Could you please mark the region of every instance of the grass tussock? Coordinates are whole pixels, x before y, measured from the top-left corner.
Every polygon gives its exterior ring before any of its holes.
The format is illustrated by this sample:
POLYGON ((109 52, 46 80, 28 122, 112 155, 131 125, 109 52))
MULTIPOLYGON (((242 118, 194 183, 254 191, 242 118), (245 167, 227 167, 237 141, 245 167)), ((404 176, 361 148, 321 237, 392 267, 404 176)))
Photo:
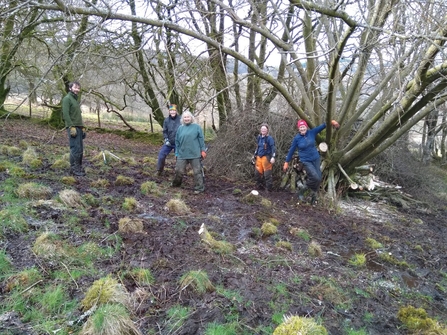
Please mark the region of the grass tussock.
POLYGON ((23 152, 22 157, 22 162, 26 165, 32 168, 38 168, 42 167, 43 164, 41 159, 39 158, 37 153, 33 147, 29 147, 23 152))
POLYGON ((409 330, 413 334, 426 334, 447 335, 447 327, 440 324, 435 320, 429 317, 426 311, 422 308, 416 308, 410 305, 411 306, 401 307, 399 310, 397 315, 398 319, 402 322, 405 328, 409 330))
POLYGON ((126 197, 124 200, 123 205, 122 203, 122 208, 127 211, 134 211, 138 206, 138 201, 133 197, 126 197))
POLYGON ((144 228, 142 220, 134 218, 125 217, 120 219, 118 224, 119 228, 119 232, 124 233, 142 233, 144 232, 143 228, 144 228))
POLYGON ((366 265, 366 255, 362 253, 357 253, 353 255, 352 255, 348 261, 349 264, 355 267, 365 267, 366 265))
POLYGON ((50 198, 52 193, 52 189, 51 188, 34 182, 29 182, 31 183, 27 183, 19 185, 16 191, 17 196, 20 198, 25 198, 35 200, 45 200, 50 198))
POLYGON ((151 269, 141 268, 133 268, 129 273, 129 274, 136 284, 141 287, 142 286, 149 286, 155 283, 155 279, 153 275, 150 270, 151 269))
POLYGON ((45 232, 38 236, 33 245, 32 249, 35 254, 40 257, 48 259, 55 258, 62 258, 66 256, 66 250, 63 244, 58 235, 51 232, 45 232))
POLYGON ((284 321, 274 330, 273 335, 293 335, 297 334, 310 335, 327 335, 328 333, 325 327, 317 324, 314 319, 310 318, 295 316, 291 316, 289 317, 284 317, 284 321))
POLYGON ((279 241, 274 245, 278 248, 283 249, 288 251, 292 251, 293 247, 292 249, 292 244, 290 242, 286 241, 279 241))
POLYGON ((116 186, 120 186, 133 185, 135 181, 134 180, 133 178, 121 175, 117 176, 115 183, 116 186))
POLYGON ((261 231, 263 235, 264 236, 270 236, 276 234, 278 230, 277 226, 270 222, 266 222, 262 224, 261 231))
POLYGON ((235 250, 235 246, 229 242, 216 240, 208 231, 205 225, 203 224, 202 224, 199 231, 199 234, 203 242, 205 242, 211 249, 217 253, 222 254, 229 254, 235 250))
POLYGON ((23 207, 11 207, 9 208, 5 208, 0 211, 0 236, 7 232, 22 233, 28 231, 28 226, 27 222, 23 216, 22 211, 23 213, 23 207))
POLYGON ((129 306, 129 297, 127 292, 124 286, 122 285, 115 279, 110 276, 107 276, 95 281, 92 285, 88 290, 84 298, 81 302, 84 311, 90 310, 94 306, 100 306, 108 304, 120 304, 124 306, 129 306))
POLYGON ((27 288, 42 280, 43 278, 39 271, 35 268, 29 268, 31 269, 26 269, 18 273, 13 274, 6 279, 5 284, 5 291, 9 292, 15 289, 22 290, 27 288))
POLYGON ((3 145, 0 148, 0 152, 4 155, 11 156, 9 157, 20 156, 22 153, 22 149, 19 148, 19 147, 3 145))
POLYGON ((215 291, 215 287, 210 281, 206 272, 202 270, 191 270, 183 275, 180 279, 180 285, 182 290, 190 289, 200 294, 203 294, 207 292, 211 292, 215 291))
POLYGON ((79 333, 79 335, 141 335, 141 333, 132 321, 126 308, 118 304, 106 304, 108 305, 101 306, 90 316, 79 333))
POLYGON ((146 195, 150 195, 149 194, 157 196, 157 197, 162 195, 163 193, 157 183, 156 183, 152 181, 147 181, 142 184, 140 188, 142 194, 146 195))
POLYGON ((323 254, 321 246, 318 242, 313 241, 309 243, 308 248, 308 252, 310 256, 315 257, 321 257, 323 254))
POLYGON ((110 184, 108 180, 104 179, 98 179, 96 180, 91 182, 91 187, 96 188, 103 188, 101 189, 107 188, 110 184))
POLYGON ((81 196, 77 191, 73 190, 62 190, 59 194, 60 199, 63 204, 70 208, 80 208, 84 207, 81 196))
POLYGON ((177 215, 185 215, 190 213, 191 211, 190 209, 183 200, 179 199, 170 199, 166 204, 165 209, 170 212, 177 215))
POLYGON ((68 160, 66 159, 58 159, 54 161, 54 162, 51 166, 52 169, 59 170, 68 169, 70 166, 70 164, 68 160))
POLYGON ((61 183, 63 183, 65 185, 71 186, 76 184, 77 182, 77 180, 72 176, 65 176, 61 178, 61 183))

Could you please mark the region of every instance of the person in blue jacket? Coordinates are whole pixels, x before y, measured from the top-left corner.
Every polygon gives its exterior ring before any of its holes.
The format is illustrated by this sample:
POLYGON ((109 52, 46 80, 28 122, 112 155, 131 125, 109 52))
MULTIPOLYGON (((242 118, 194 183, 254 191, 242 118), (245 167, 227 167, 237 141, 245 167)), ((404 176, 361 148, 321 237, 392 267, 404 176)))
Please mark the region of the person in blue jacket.
POLYGON ((158 155, 157 168, 157 173, 160 177, 163 172, 166 160, 166 158, 173 149, 175 153, 175 140, 177 129, 179 128, 181 119, 177 112, 177 105, 171 104, 169 107, 169 116, 164 119, 163 126, 163 133, 164 143, 160 150, 158 155))
MULTIPOLYGON (((311 204, 315 204, 317 200, 317 196, 322 178, 322 174, 320 168, 320 155, 316 147, 316 137, 320 132, 326 128, 326 124, 324 123, 312 129, 309 129, 306 120, 299 120, 297 123, 298 133, 293 140, 285 161, 283 168, 284 172, 286 172, 293 155, 296 150, 298 150, 299 159, 303 165, 307 175, 306 185, 298 190, 298 196, 299 200, 303 200, 305 191, 311 189, 311 204)), ((339 124, 333 119, 331 123, 335 128, 339 128, 339 124)))
POLYGON ((272 191, 273 183, 272 171, 274 162, 275 162, 276 150, 275 142, 272 136, 269 135, 269 127, 267 123, 263 123, 260 128, 260 133, 257 138, 257 145, 255 153, 254 151, 255 171, 255 177, 258 189, 264 189, 264 183, 267 191, 272 191))

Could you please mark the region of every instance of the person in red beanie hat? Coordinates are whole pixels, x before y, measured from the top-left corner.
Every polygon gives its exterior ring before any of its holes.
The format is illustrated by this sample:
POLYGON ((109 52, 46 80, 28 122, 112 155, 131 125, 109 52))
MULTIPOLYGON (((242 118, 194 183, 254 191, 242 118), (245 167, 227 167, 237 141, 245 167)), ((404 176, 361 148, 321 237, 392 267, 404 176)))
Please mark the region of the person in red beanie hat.
MULTIPOLYGON (((301 202, 304 198, 304 195, 308 188, 311 190, 311 203, 312 205, 316 204, 317 196, 322 178, 322 174, 320 168, 320 156, 316 146, 316 135, 326 128, 326 124, 324 123, 310 130, 307 123, 304 119, 297 122, 298 133, 293 140, 285 161, 283 168, 284 172, 286 172, 289 166, 289 164, 295 151, 298 150, 299 159, 302 163, 307 175, 306 185, 298 190, 298 197, 301 202)), ((339 129, 339 123, 332 119, 331 124, 334 128, 339 129)))

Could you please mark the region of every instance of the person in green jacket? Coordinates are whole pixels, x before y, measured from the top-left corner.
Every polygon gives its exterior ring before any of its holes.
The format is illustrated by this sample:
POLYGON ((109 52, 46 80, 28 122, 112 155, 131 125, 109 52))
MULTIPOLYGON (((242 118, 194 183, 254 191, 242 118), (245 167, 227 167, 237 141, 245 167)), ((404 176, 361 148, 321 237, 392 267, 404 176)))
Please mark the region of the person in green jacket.
POLYGON ((181 187, 183 176, 185 173, 187 164, 190 164, 193 170, 194 178, 195 182, 194 191, 195 194, 199 194, 205 190, 201 164, 201 159, 205 159, 206 155, 206 152, 203 133, 201 128, 198 124, 194 123, 194 117, 191 112, 187 111, 181 115, 181 126, 178 128, 175 139, 175 155, 177 158, 175 169, 175 177, 171 185, 175 187, 181 187))
POLYGON ((70 82, 68 87, 70 92, 62 99, 62 112, 68 136, 70 149, 70 174, 77 176, 85 176, 85 172, 82 166, 83 152, 83 141, 86 135, 82 117, 80 105, 78 101, 78 95, 81 89, 81 86, 79 82, 70 82))

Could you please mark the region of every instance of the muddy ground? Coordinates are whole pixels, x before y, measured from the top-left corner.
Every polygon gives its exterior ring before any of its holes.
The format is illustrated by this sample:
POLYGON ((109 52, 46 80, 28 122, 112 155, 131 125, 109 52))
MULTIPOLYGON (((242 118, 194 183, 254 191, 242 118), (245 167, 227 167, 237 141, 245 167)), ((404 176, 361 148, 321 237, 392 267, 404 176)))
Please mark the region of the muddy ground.
MULTIPOLYGON (((271 334, 282 314, 314 317, 324 325, 330 334, 348 334, 349 330, 365 330, 364 334, 409 334, 397 317, 398 308, 408 305, 424 308, 432 318, 445 322, 447 318, 447 235, 446 212, 438 209, 403 211, 386 203, 361 201, 351 197, 340 201, 335 208, 329 208, 322 198, 316 207, 297 203, 296 195, 277 189, 272 193, 261 192, 261 196, 270 201, 271 205, 244 202, 245 197, 254 187, 253 181, 239 182, 223 179, 208 170, 206 177, 206 191, 198 196, 192 193, 192 175, 185 176, 183 188, 170 188, 175 160, 170 157, 166 174, 160 177, 155 174, 155 162, 159 147, 124 139, 117 135, 89 132, 85 141, 86 150, 85 157, 86 177, 78 177, 76 185, 66 186, 59 181, 68 171, 51 169, 54 158, 68 152, 66 134, 26 120, 1 120, 0 144, 17 145, 21 139, 35 147, 44 162, 44 168, 31 171, 32 178, 22 182, 34 181, 52 187, 54 199, 62 189, 71 188, 82 194, 92 194, 100 203, 96 206, 89 206, 74 227, 68 225, 62 210, 43 207, 26 216, 30 226, 26 234, 5 234, 0 246, 10 256, 17 271, 35 266, 45 273, 61 265, 41 260, 30 251, 34 240, 44 230, 55 231, 69 243, 80 245, 88 241, 118 249, 111 258, 97 260, 98 272, 67 284, 72 298, 81 300, 92 282, 109 274, 121 278, 130 294, 138 290, 134 281, 120 275, 134 266, 151 269, 155 282, 133 308, 133 319, 143 334, 204 334, 211 321, 222 324, 233 322, 239 324, 234 334, 271 334), (189 270, 205 270, 216 290, 201 295, 179 285, 179 278, 189 270), (216 239, 227 241, 235 246, 235 251, 229 254, 217 254, 200 240, 198 230, 203 223, 216 239), (137 217, 144 221, 144 234, 118 234, 118 220, 126 216, 137 217), (189 306, 190 313, 184 323, 173 328, 166 313, 174 305, 189 306), (188 215, 177 215, 166 210, 166 202, 178 196, 192 209, 188 215), (104 149, 125 160, 101 165, 92 159, 104 149), (144 181, 155 181, 162 191, 161 196, 143 195, 139 188, 144 181), (269 237, 260 235, 261 224, 272 219, 279 221, 277 233, 269 237), (358 268, 349 264, 349 259, 356 253, 364 253, 367 257, 366 267, 358 268), (121 208, 125 197, 134 197, 139 203, 137 210, 131 213, 121 208), (114 186, 117 175, 132 177, 135 181, 131 186, 114 186), (311 256, 308 251, 310 242, 317 242, 323 250, 320 257, 311 256), (104 189, 91 187, 91 183, 100 178, 109 180, 110 186, 104 189), (364 242, 367 237, 382 243, 383 248, 373 249, 364 242), (277 241, 289 241, 293 250, 277 247, 277 241), (382 254, 393 256, 394 263, 383 259, 382 254), (294 227, 309 233, 294 234, 294 227)), ((16 334, 35 334, 29 324, 2 320, 0 326, 16 329, 16 334)), ((0 154, 0 160, 11 159, 20 164, 21 157, 7 157, 0 154)), ((0 183, 9 177, 4 170, 0 175, 0 183)), ((4 289, 0 294, 0 301, 9 297, 4 289)), ((0 200, 0 210, 9 205, 0 200)), ((80 315, 70 315, 67 319, 75 320, 80 315)))

